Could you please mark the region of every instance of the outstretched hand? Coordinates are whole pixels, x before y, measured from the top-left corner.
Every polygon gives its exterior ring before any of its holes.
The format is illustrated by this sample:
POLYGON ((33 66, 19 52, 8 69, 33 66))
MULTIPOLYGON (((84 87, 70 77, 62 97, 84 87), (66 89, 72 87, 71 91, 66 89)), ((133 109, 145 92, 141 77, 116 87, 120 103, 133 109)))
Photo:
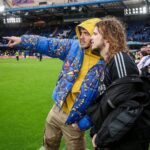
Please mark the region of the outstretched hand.
POLYGON ((19 37, 12 36, 10 37, 2 37, 7 40, 8 40, 8 46, 11 47, 15 46, 16 45, 21 43, 21 38, 19 37))

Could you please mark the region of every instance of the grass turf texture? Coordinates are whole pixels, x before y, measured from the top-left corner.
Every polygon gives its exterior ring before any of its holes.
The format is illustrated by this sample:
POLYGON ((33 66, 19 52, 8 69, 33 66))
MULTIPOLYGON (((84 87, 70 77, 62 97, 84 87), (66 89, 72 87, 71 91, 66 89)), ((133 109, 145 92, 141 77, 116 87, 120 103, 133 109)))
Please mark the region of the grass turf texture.
MULTIPOLYGON (((45 120, 48 113, 53 104, 53 101, 51 97, 54 88, 61 68, 62 62, 57 59, 43 59, 41 63, 36 59, 29 59, 25 59, 27 60, 22 59, 18 62, 14 59, 0 59, 0 150, 35 150, 39 149, 42 145, 43 136, 45 120)), ((86 135, 88 149, 92 150, 91 140, 88 133, 86 135)), ((63 150, 65 146, 63 139, 62 141, 60 150, 63 150)))

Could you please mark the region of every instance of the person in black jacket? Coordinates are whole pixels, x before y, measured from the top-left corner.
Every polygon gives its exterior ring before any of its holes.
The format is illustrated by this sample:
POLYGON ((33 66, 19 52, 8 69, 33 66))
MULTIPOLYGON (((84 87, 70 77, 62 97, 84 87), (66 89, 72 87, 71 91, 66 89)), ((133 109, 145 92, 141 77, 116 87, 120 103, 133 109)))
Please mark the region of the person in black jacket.
POLYGON ((91 120, 94 125, 91 133, 93 137, 92 141, 93 145, 96 149, 119 150, 148 150, 149 141, 148 140, 150 137, 150 115, 149 111, 144 111, 146 108, 149 109, 149 99, 148 95, 143 87, 143 80, 139 77, 139 73, 138 69, 136 65, 129 55, 129 51, 127 47, 125 32, 124 28, 121 22, 115 18, 105 17, 101 22, 97 23, 95 28, 94 33, 91 39, 92 49, 99 49, 101 55, 104 59, 106 63, 104 74, 104 83, 106 86, 106 90, 103 95, 97 98, 94 102, 87 110, 87 115, 90 116, 91 120))

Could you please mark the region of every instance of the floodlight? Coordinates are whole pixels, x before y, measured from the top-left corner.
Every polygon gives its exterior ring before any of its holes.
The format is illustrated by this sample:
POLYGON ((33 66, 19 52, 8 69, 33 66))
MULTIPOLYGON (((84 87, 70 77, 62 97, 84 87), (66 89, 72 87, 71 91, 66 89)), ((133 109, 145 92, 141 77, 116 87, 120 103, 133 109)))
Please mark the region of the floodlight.
POLYGON ((3 12, 5 10, 5 6, 3 5, 1 6, 0 7, 0 12, 3 12))
POLYGON ((143 14, 146 14, 147 13, 147 9, 145 5, 143 8, 143 14))

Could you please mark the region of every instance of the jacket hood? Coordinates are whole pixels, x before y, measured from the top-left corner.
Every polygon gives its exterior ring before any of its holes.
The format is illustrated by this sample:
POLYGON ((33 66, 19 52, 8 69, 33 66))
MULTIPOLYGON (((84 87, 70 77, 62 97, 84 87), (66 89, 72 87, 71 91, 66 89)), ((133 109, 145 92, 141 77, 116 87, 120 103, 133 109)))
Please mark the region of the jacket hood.
POLYGON ((85 21, 84 21, 80 24, 76 26, 76 34, 79 40, 80 38, 79 26, 80 27, 81 27, 87 30, 91 36, 92 36, 94 29, 94 28, 96 24, 97 23, 101 21, 101 19, 97 18, 91 18, 93 19, 89 19, 85 21))

